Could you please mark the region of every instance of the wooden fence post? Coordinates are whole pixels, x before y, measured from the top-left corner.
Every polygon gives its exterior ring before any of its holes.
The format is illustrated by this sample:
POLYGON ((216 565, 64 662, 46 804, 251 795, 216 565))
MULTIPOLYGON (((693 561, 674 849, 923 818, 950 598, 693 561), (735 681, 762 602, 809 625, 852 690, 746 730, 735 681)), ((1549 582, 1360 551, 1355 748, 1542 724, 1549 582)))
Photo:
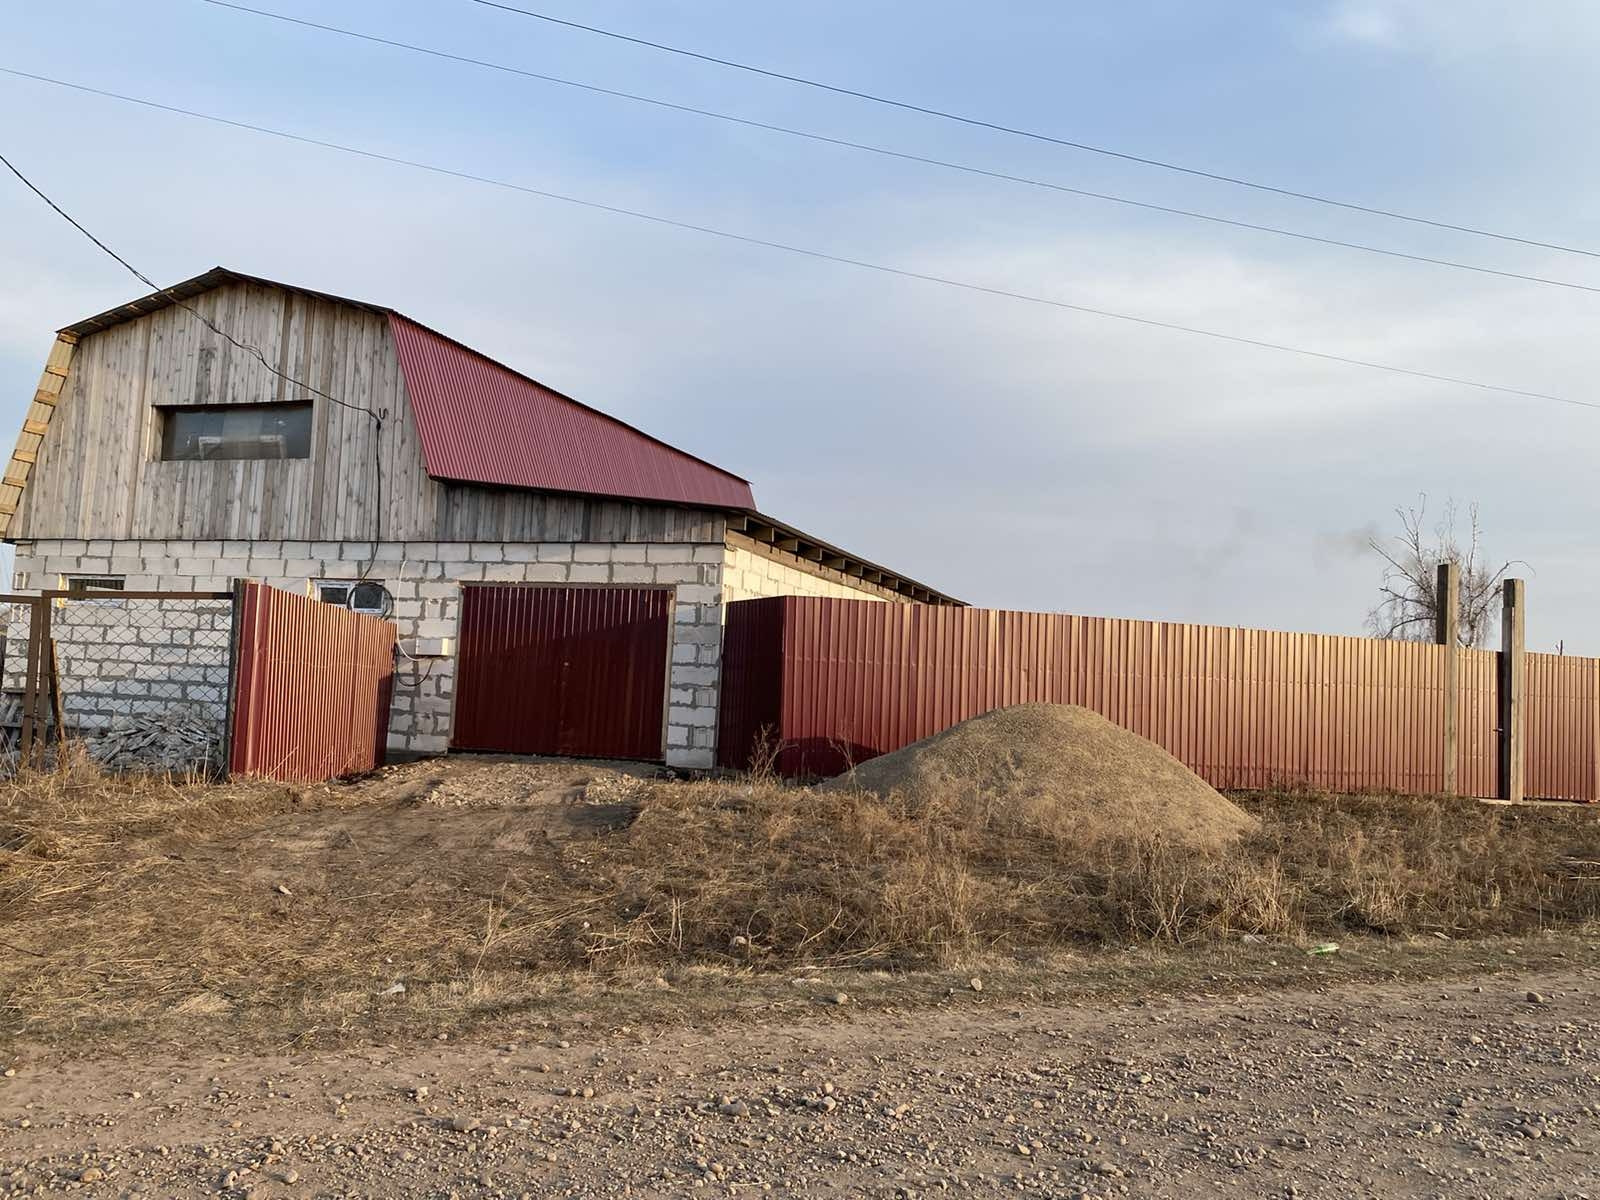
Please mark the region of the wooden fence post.
POLYGON ((1525 795, 1526 747, 1523 727, 1525 676, 1525 581, 1518 579, 1505 579, 1502 588, 1502 648, 1499 658, 1499 757, 1501 798, 1513 802, 1521 802, 1525 795))
POLYGON ((1460 572, 1456 562, 1445 562, 1438 565, 1436 585, 1436 618, 1435 641, 1445 649, 1443 686, 1442 775, 1442 792, 1453 796, 1458 790, 1459 691, 1460 656, 1459 651, 1459 606, 1460 572))

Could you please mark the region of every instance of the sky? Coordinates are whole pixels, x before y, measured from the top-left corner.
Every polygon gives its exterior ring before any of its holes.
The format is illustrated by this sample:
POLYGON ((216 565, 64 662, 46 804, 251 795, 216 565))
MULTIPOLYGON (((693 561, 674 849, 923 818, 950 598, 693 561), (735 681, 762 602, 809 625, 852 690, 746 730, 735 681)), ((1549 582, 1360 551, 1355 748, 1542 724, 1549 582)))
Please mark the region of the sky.
MULTIPOLYGON (((1479 504, 1489 554, 1529 580, 1529 648, 1600 654, 1591 598, 1600 590, 1600 490, 1589 486, 1600 411, 1342 365, 907 279, 747 245, 0 75, 0 149, 64 207, 147 275, 172 283, 216 265, 393 306, 546 383, 750 479, 763 511, 962 599, 986 606, 1357 634, 1380 582, 1367 537, 1397 531, 1397 505, 1479 504)), ((0 0, 0 65, 594 201, 912 271, 1246 337, 1598 403, 1593 366, 1599 295, 1315 245, 800 140, 373 45, 188 0, 55 6, 0 0)), ((1594 123, 1600 9, 1584 0, 1346 0, 1082 3, 831 0, 781 7, 716 0, 517 0, 525 7, 840 85, 1226 175, 1583 249, 1600 250, 1594 123)), ((952 123, 632 46, 461 0, 254 0, 258 7, 549 74, 1002 172, 1417 254, 1600 287, 1595 258, 1397 222, 952 123)), ((18 427, 55 328, 147 291, 9 177, 0 177, 0 424, 18 427)))

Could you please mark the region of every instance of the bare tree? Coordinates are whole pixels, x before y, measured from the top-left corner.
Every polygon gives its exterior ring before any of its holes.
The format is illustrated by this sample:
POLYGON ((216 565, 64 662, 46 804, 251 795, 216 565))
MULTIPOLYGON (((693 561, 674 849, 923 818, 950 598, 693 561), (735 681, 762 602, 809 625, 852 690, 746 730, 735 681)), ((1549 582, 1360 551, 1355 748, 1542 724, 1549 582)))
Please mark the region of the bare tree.
POLYGON ((1468 506, 1465 532, 1459 531, 1456 502, 1447 499, 1439 518, 1431 527, 1426 524, 1427 497, 1422 495, 1415 506, 1395 509, 1402 531, 1390 537, 1369 537, 1368 546, 1384 561, 1379 603, 1368 613, 1367 626, 1377 638, 1427 642, 1433 639, 1440 606, 1437 591, 1438 566, 1450 561, 1459 567, 1459 643, 1467 648, 1485 646, 1498 624, 1498 589, 1515 560, 1503 562, 1496 567, 1485 561, 1477 503, 1468 506))

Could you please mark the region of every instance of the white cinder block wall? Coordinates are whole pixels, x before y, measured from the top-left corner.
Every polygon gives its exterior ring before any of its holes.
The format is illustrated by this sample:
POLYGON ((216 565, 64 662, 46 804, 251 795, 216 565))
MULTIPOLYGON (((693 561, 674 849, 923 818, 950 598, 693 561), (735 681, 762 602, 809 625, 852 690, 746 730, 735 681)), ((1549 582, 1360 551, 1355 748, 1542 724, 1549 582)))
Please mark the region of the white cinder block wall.
MULTIPOLYGON (((254 579, 296 594, 306 594, 311 580, 367 577, 382 583, 394 597, 393 617, 403 649, 412 650, 417 639, 458 638, 462 582, 670 585, 675 595, 664 758, 669 765, 692 770, 714 767, 724 601, 789 594, 903 600, 894 594, 815 565, 786 562, 782 553, 722 544, 589 543, 379 542, 369 566, 370 542, 133 540, 95 541, 61 539, 17 543, 15 586, 19 591, 57 587, 65 575, 121 576, 127 590, 222 590, 236 578, 254 579)), ((401 659, 397 665, 389 742, 391 749, 438 754, 448 749, 454 698, 454 655, 401 659)))
POLYGON ((723 563, 723 595, 726 602, 786 595, 909 602, 907 598, 819 566, 800 567, 785 560, 790 557, 777 552, 765 552, 730 543, 726 548, 723 563))

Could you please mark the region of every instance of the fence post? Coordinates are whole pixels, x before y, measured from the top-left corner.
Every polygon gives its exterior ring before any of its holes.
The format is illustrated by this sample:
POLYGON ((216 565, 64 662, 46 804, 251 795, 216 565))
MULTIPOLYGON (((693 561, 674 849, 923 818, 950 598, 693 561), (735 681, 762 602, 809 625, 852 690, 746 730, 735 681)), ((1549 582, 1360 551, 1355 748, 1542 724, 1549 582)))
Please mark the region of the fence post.
POLYGON ((1445 648, 1443 689, 1442 792, 1452 796, 1458 792, 1459 684, 1460 659, 1459 652, 1459 566, 1454 562, 1444 562, 1437 567, 1435 642, 1445 648))
POLYGON ((1525 582, 1520 579, 1506 579, 1502 586, 1502 648, 1499 658, 1499 695, 1498 699, 1500 734, 1499 745, 1500 793, 1502 799, 1518 803, 1524 799, 1526 758, 1523 724, 1523 706, 1525 682, 1525 582))
POLYGON ((241 620, 247 581, 236 576, 230 581, 231 600, 228 651, 225 717, 225 730, 217 774, 219 779, 225 779, 232 773, 233 745, 237 732, 236 726, 240 659, 241 655, 240 642, 242 634, 241 620))
POLYGON ((31 600, 22 722, 19 738, 19 768, 33 765, 33 742, 37 732, 37 709, 42 639, 48 636, 47 617, 50 601, 42 597, 31 600))

